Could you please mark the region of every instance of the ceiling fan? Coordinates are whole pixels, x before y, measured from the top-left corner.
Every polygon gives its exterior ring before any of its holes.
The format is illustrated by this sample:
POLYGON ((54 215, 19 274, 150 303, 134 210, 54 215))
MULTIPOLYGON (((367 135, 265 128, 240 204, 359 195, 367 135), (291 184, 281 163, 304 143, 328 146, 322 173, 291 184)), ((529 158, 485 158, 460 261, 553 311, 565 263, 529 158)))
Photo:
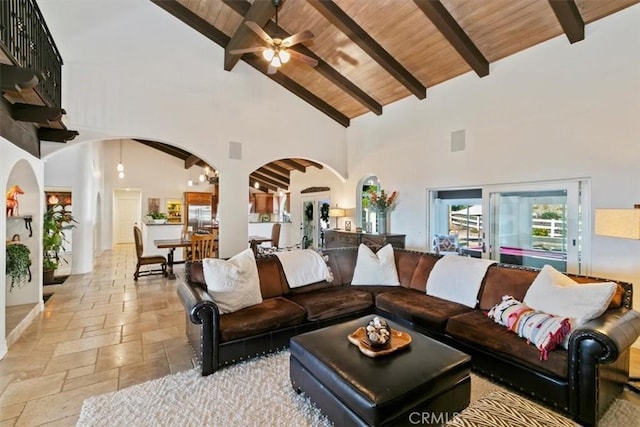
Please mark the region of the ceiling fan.
MULTIPOLYGON (((274 74, 281 65, 288 62, 291 57, 314 67, 318 64, 317 60, 294 50, 288 48, 301 42, 313 39, 315 36, 311 31, 307 30, 300 32, 283 39, 277 36, 277 34, 272 37, 263 30, 256 22, 246 20, 245 24, 261 38, 267 43, 267 46, 252 47, 240 49, 235 49, 230 51, 231 54, 238 54, 262 52, 263 57, 269 62, 267 74, 274 74)), ((282 0, 273 0, 273 3, 276 8, 275 19, 276 29, 278 29, 278 10, 282 0)))

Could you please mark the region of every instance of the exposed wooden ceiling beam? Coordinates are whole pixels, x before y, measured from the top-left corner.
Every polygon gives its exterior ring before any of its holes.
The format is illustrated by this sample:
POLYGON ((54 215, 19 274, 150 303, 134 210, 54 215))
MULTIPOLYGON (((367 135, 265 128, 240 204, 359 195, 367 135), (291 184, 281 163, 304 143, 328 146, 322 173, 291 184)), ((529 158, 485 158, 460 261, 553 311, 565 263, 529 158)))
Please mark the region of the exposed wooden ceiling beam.
POLYGON ((258 187, 259 190, 264 192, 268 192, 268 190, 271 190, 275 192, 278 190, 278 187, 264 182, 259 180, 258 180, 251 175, 249 177, 249 183, 252 188, 255 188, 255 183, 258 182, 259 188, 258 187))
POLYGON ((253 172, 251 175, 253 178, 258 180, 262 183, 266 183, 269 184, 274 185, 277 187, 284 187, 288 189, 289 184, 284 182, 278 181, 258 172, 253 172))
POLYGON ((201 160, 200 158, 194 155, 190 155, 189 157, 185 159, 185 169, 188 169, 195 165, 197 165, 201 160))
POLYGON ((281 159, 279 161, 290 166, 296 170, 297 170, 304 173, 306 172, 306 167, 300 163, 299 163, 292 159, 281 159))
POLYGON ((187 159, 192 154, 189 152, 181 149, 177 147, 171 145, 158 142, 135 138, 132 140, 174 157, 183 160, 187 159))
POLYGON ((585 24, 582 18, 574 0, 548 0, 551 7, 571 44, 583 40, 585 36, 584 31, 585 24))
POLYGON ((426 96, 426 88, 404 67, 336 4, 331 0, 307 0, 307 2, 322 14, 328 21, 339 29, 404 86, 419 99, 424 99, 426 96))
POLYGON ((439 0, 413 0, 416 4, 462 57, 481 78, 489 74, 489 62, 471 40, 439 0))
POLYGON ((240 59, 242 54, 231 54, 230 51, 236 49, 250 47, 252 44, 255 45, 255 34, 245 23, 248 21, 254 21, 258 26, 263 27, 275 13, 275 7, 271 1, 255 1, 249 8, 243 19, 242 23, 238 27, 228 43, 225 47, 224 69, 230 72, 240 59))
POLYGON ((320 164, 310 160, 305 160, 311 164, 309 165, 318 169, 323 169, 323 165, 320 164))
MULTIPOLYGON (((321 111, 345 127, 349 126, 350 122, 349 118, 323 100, 306 89, 299 84, 280 73, 276 73, 272 75, 267 75, 267 65, 265 61, 254 54, 252 55, 243 55, 242 60, 270 78, 317 109, 321 111)), ((229 42, 230 38, 222 32, 181 4, 176 0, 150 0, 155 4, 200 33, 224 48, 226 47, 229 42)))
POLYGON ((305 101, 330 117, 345 127, 349 127, 350 119, 332 106, 305 88, 301 85, 280 72, 273 74, 267 74, 268 65, 261 55, 251 54, 244 54, 242 60, 285 88, 305 101))
MULTIPOLYGON (((308 48, 302 44, 299 44, 293 49, 318 61, 318 65, 314 69, 343 91, 351 96, 371 111, 377 115, 381 115, 383 110, 381 105, 365 92, 346 78, 308 48)), ((246 16, 251 6, 251 2, 244 0, 224 0, 222 1, 236 12, 242 16, 246 16)), ((269 20, 264 27, 267 32, 273 34, 279 33, 283 39, 292 35, 277 26, 273 21, 269 20)))
POLYGON ((290 175, 290 170, 285 168, 278 165, 273 162, 271 162, 266 164, 262 167, 271 170, 275 172, 283 175, 288 176, 290 175))
POLYGON ((290 182, 289 173, 285 174, 287 175, 282 175, 278 173, 263 167, 256 169, 256 172, 258 172, 264 175, 272 178, 279 181, 287 184, 287 186, 290 182))
POLYGON ((42 124, 47 124, 50 122, 55 122, 61 120, 62 116, 67 113, 63 108, 34 105, 21 103, 16 103, 11 105, 11 115, 14 120, 42 124))
POLYGON ((13 91, 19 92, 24 89, 30 89, 36 86, 42 78, 42 74, 32 69, 19 67, 6 64, 0 64, 0 89, 2 92, 13 91))
POLYGON ((42 142, 42 140, 55 142, 67 143, 66 142, 74 139, 78 134, 78 132, 74 130, 62 129, 50 128, 42 127, 38 129, 38 137, 42 142))
POLYGON ((194 13, 185 6, 181 4, 176 0, 150 0, 155 4, 195 30, 224 48, 229 41, 229 37, 225 34, 194 13))

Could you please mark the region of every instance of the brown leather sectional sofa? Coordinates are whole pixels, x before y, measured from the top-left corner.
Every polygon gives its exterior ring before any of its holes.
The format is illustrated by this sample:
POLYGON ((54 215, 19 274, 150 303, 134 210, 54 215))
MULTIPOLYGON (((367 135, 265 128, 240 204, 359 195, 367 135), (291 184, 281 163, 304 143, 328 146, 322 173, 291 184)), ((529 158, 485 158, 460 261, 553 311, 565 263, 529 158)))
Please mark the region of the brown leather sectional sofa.
MULTIPOLYGON (((459 349, 472 356, 473 369, 546 403, 571 416, 582 425, 594 425, 623 387, 629 372, 629 348, 640 335, 640 313, 632 309, 632 284, 619 282, 618 291, 604 315, 572 331, 568 350, 559 348, 549 353, 549 360, 541 361, 538 349, 489 319, 484 313, 508 293, 521 301, 539 270, 500 264, 489 267, 478 296, 478 304, 475 309, 425 294, 428 275, 440 256, 428 253, 395 249, 394 253, 401 287, 350 285, 357 257, 357 247, 325 250, 334 276, 333 283, 323 282, 291 290, 277 257, 271 256, 257 259, 263 303, 221 316, 206 289, 201 264, 187 264, 187 281, 178 285, 178 293, 186 311, 187 336, 201 365, 203 375, 211 374, 222 366, 288 346, 289 338, 300 333, 374 313, 384 316, 459 349)), ((570 276, 578 282, 593 282, 594 278, 570 276)))

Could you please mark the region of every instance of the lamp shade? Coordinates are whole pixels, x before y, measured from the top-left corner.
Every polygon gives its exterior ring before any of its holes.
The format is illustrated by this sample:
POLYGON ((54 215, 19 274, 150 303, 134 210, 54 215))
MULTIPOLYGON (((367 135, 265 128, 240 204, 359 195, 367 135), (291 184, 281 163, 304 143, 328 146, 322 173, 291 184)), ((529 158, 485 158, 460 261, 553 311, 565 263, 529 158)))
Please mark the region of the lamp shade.
POLYGON ((640 208, 637 204, 635 209, 595 209, 595 234, 602 236, 635 239, 640 239, 640 208))
POLYGON ((337 208, 330 208, 329 211, 329 217, 333 217, 337 218, 339 217, 343 217, 347 214, 345 214, 345 209, 339 208, 335 207, 337 208))

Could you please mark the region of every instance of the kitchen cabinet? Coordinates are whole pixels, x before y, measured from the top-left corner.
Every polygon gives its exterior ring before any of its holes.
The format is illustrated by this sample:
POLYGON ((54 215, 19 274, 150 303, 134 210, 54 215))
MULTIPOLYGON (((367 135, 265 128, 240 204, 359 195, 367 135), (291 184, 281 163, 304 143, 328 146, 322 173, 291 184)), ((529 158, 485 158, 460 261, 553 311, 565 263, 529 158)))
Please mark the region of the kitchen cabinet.
POLYGON ((274 199, 273 194, 261 193, 257 193, 253 195, 254 199, 254 204, 255 210, 254 208, 255 213, 274 213, 274 207, 273 209, 274 199))
POLYGON ((385 246, 386 244, 390 244, 395 248, 405 249, 405 234, 374 234, 358 232, 350 232, 338 230, 332 230, 328 229, 324 230, 325 248, 351 247, 358 246, 362 243, 368 246, 385 246))

